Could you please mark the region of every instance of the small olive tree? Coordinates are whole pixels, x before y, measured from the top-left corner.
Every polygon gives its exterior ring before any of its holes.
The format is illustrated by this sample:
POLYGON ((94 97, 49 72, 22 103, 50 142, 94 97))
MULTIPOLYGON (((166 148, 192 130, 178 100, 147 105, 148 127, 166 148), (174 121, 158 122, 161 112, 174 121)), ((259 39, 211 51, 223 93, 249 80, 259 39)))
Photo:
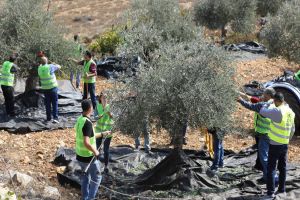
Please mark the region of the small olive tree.
POLYGON ((286 0, 257 0, 257 11, 256 9, 257 14, 263 17, 267 16, 268 14, 275 15, 280 7, 282 6, 282 3, 286 0))
MULTIPOLYGON (((54 22, 51 12, 47 11, 45 7, 46 0, 7 0, 1 10, 0 19, 0 56, 1 62, 9 56, 13 51, 19 54, 18 64, 21 69, 18 74, 19 77, 23 77, 27 76, 36 59, 36 53, 39 51, 44 51, 51 61, 62 65, 66 71, 66 67, 69 66, 68 58, 76 56, 76 45, 72 42, 67 41, 64 37, 64 33, 61 27, 56 25, 54 22)), ((32 89, 30 86, 28 90, 32 89)), ((32 84, 32 81, 28 82, 32 84)))
POLYGON ((283 5, 278 11, 277 15, 270 18, 270 21, 262 33, 266 44, 268 48, 269 56, 273 57, 278 56, 282 56, 290 61, 294 61, 300 64, 300 1, 296 0, 292 0, 283 4, 283 5))
POLYGON ((182 19, 177 9, 178 1, 175 5, 173 0, 157 1, 149 1, 143 0, 144 4, 137 9, 142 1, 138 1, 140 4, 135 4, 130 13, 129 18, 133 25, 124 32, 124 43, 119 50, 127 55, 136 55, 141 57, 144 61, 136 78, 129 81, 120 90, 116 91, 116 99, 114 103, 115 109, 119 111, 119 117, 116 122, 117 127, 124 133, 132 135, 138 134, 142 131, 145 118, 151 121, 160 127, 164 128, 175 139, 177 148, 182 149, 182 134, 184 125, 187 121, 192 128, 207 127, 226 127, 229 123, 231 114, 234 110, 235 104, 235 89, 234 82, 232 78, 234 71, 230 64, 228 57, 224 51, 218 48, 206 44, 199 31, 192 22, 191 24, 188 17, 184 18, 180 24, 183 30, 191 30, 187 33, 181 32, 176 37, 169 31, 178 28, 176 23, 172 23, 177 19, 168 19, 169 15, 182 19), (173 20, 170 24, 169 20, 173 20))
POLYGON ((255 1, 249 0, 198 0, 194 8, 194 17, 197 24, 201 25, 213 30, 220 29, 222 32, 222 37, 226 37, 226 33, 225 26, 231 23, 232 27, 235 32, 244 33, 248 33, 255 28, 255 13, 256 5, 255 1))

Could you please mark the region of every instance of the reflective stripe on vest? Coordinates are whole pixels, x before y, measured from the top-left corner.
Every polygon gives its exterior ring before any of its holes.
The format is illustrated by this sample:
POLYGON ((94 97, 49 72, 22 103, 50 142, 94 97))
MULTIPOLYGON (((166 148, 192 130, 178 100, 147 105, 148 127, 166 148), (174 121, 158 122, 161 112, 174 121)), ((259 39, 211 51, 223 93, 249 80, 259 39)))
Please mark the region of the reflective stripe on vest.
POLYGON ((294 122, 295 118, 295 114, 290 108, 288 105, 282 105, 277 108, 280 109, 280 110, 282 114, 282 121, 279 123, 272 121, 270 125, 270 131, 268 135, 270 139, 271 140, 278 143, 283 144, 288 144, 289 142, 290 136, 294 122))
POLYGON ((0 79, 0 85, 9 86, 13 86, 14 82, 14 75, 15 74, 11 73, 11 68, 13 67, 13 63, 8 61, 5 61, 2 66, 1 74, 0 79))
MULTIPOLYGON (((90 120, 86 117, 82 116, 80 117, 79 117, 75 125, 76 137, 76 146, 75 150, 77 155, 84 157, 89 157, 93 156, 93 152, 89 151, 85 146, 84 143, 84 139, 83 132, 82 130, 86 121, 86 120, 90 120)), ((90 144, 96 148, 96 141, 95 134, 94 136, 90 138, 90 144)))
POLYGON ((85 77, 86 72, 87 73, 90 73, 90 67, 92 63, 96 65, 94 61, 91 59, 91 60, 87 62, 88 61, 84 61, 84 75, 83 79, 84 83, 94 83, 96 82, 96 78, 95 76, 91 77, 87 78, 89 77, 85 77))
POLYGON ((41 87, 42 89, 46 90, 54 88, 58 86, 55 74, 50 75, 50 65, 41 65, 40 67, 39 65, 38 71, 39 79, 40 77, 41 87))
POLYGON ((255 131, 262 134, 265 134, 269 132, 269 129, 271 121, 270 119, 262 117, 260 114, 256 113, 255 114, 255 131))
MULTIPOLYGON (((99 103, 97 103, 97 107, 98 115, 103 117, 98 119, 96 126, 96 132, 112 131, 112 126, 114 122, 113 121, 107 113, 108 112, 110 112, 110 106, 108 103, 105 108, 106 109, 103 109, 103 105, 99 103)), ((112 137, 112 135, 107 136, 110 137, 112 137)))

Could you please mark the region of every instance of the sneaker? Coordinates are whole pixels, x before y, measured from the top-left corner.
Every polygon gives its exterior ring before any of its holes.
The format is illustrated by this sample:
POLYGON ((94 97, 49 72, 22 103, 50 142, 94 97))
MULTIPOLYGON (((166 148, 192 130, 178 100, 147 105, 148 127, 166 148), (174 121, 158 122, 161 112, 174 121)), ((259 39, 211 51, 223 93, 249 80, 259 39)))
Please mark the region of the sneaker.
POLYGON ((60 122, 56 119, 55 118, 52 122, 55 124, 58 124, 60 122))
POLYGON ((276 196, 274 195, 276 194, 271 194, 273 195, 266 195, 258 199, 261 200, 274 200, 276 196))
POLYGON ((109 173, 109 169, 106 167, 105 167, 103 172, 104 174, 108 174, 109 173))

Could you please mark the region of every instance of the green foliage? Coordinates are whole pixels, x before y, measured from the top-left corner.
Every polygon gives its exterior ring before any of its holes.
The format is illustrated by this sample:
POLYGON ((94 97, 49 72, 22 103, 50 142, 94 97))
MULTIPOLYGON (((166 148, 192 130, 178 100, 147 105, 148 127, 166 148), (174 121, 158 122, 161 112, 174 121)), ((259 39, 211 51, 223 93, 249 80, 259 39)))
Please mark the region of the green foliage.
POLYGON ((282 3, 286 0, 257 0, 257 11, 256 9, 257 14, 263 17, 267 16, 267 14, 275 15, 280 7, 282 6, 282 3))
POLYGON ((277 15, 270 18, 268 23, 262 34, 265 42, 268 48, 269 56, 273 57, 278 56, 282 56, 290 61, 294 61, 300 63, 300 0, 291 0, 291 1, 284 3, 282 7, 278 11, 277 15))
POLYGON ((127 81, 124 87, 115 91, 115 98, 112 104, 120 117, 116 119, 116 126, 123 132, 133 135, 138 134, 142 131, 145 120, 149 120, 159 127, 164 128, 173 137, 177 139, 182 137, 182 129, 187 120, 191 128, 208 127, 227 127, 236 104, 235 99, 235 86, 232 78, 234 71, 226 52, 219 48, 207 44, 194 24, 190 23, 189 18, 185 18, 181 24, 183 29, 190 30, 194 30, 187 33, 182 32, 175 37, 169 32, 173 22, 169 24, 169 15, 174 17, 181 18, 182 16, 178 14, 177 5, 173 0, 167 0, 165 1, 144 1, 143 7, 138 4, 134 4, 133 10, 129 13, 131 25, 129 29, 123 32, 125 40, 123 46, 119 50, 130 56, 134 55, 139 56, 144 60, 144 64, 140 66, 138 77, 127 81), (190 33, 195 36, 190 38, 190 33), (173 4, 174 8, 170 8, 173 4))
POLYGON ((114 54, 115 54, 117 48, 122 42, 122 38, 120 33, 119 30, 115 29, 106 32, 97 38, 89 47, 90 50, 94 52, 105 54, 107 53, 114 54))
POLYGON ((224 29, 227 24, 232 23, 232 27, 234 31, 238 32, 245 33, 252 31, 255 26, 255 12, 256 6, 255 1, 251 0, 199 0, 196 4, 194 10, 194 17, 197 24, 200 25, 205 26, 210 29, 224 29))
POLYGON ((64 37, 64 32, 62 32, 62 28, 54 24, 52 14, 44 9, 45 1, 43 0, 7 0, 1 11, 0 22, 0 57, 2 62, 5 59, 13 52, 17 52, 20 57, 18 64, 21 68, 21 75, 25 76, 36 59, 36 53, 41 50, 44 51, 51 61, 58 63, 64 66, 69 66, 68 58, 75 56, 77 45, 72 42, 68 42, 64 37))

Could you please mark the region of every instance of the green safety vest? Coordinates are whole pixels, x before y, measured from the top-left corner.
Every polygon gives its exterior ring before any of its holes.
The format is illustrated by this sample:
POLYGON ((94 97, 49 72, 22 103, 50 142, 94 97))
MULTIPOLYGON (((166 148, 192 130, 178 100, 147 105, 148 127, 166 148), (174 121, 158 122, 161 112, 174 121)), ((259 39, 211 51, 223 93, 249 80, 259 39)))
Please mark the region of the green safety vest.
MULTIPOLYGON (((110 106, 108 103, 104 109, 103 106, 103 105, 99 103, 97 103, 97 107, 98 115, 103 117, 98 119, 96 126, 96 131, 97 133, 107 131, 111 131, 113 126, 114 122, 107 113, 108 112, 110 111, 110 106)), ((112 135, 108 135, 107 138, 112 137, 112 135)))
POLYGON ((295 114, 288 105, 282 105, 277 108, 280 109, 280 110, 282 114, 282 121, 279 123, 277 123, 273 121, 271 121, 270 126, 270 131, 268 134, 269 138, 273 141, 282 144, 288 144, 289 142, 291 131, 294 124, 295 114))
POLYGON ((94 61, 91 59, 91 60, 87 62, 88 61, 84 61, 84 77, 83 79, 84 83, 94 83, 96 82, 96 78, 95 76, 87 78, 86 76, 85 78, 85 74, 88 73, 90 73, 90 67, 93 62, 95 65, 96 65, 94 61))
MULTIPOLYGON (((93 152, 92 152, 85 147, 84 143, 84 139, 83 132, 82 130, 87 119, 88 120, 89 120, 87 117, 81 116, 77 119, 76 125, 75 123, 76 139, 76 146, 75 150, 77 155, 84 157, 89 157, 93 156, 93 152)), ((96 148, 96 138, 94 133, 94 136, 90 138, 90 144, 94 147, 96 148)))
POLYGON ((295 79, 300 82, 300 69, 295 75, 295 79))
MULTIPOLYGON (((255 112, 254 119, 254 124, 255 132, 262 134, 267 134, 269 132, 270 128, 271 119, 267 118, 264 117, 259 114, 260 113, 255 112)), ((276 106, 272 103, 269 107, 269 108, 273 108, 276 106)))
POLYGON ((58 87, 58 85, 55 74, 51 75, 50 72, 50 65, 40 65, 38 69, 38 73, 40 80, 41 84, 41 88, 44 90, 48 90, 53 88, 58 87))
POLYGON ((14 75, 15 74, 11 73, 11 68, 13 67, 13 63, 9 61, 5 61, 2 66, 1 74, 0 79, 0 85, 9 86, 13 86, 14 82, 14 75))

